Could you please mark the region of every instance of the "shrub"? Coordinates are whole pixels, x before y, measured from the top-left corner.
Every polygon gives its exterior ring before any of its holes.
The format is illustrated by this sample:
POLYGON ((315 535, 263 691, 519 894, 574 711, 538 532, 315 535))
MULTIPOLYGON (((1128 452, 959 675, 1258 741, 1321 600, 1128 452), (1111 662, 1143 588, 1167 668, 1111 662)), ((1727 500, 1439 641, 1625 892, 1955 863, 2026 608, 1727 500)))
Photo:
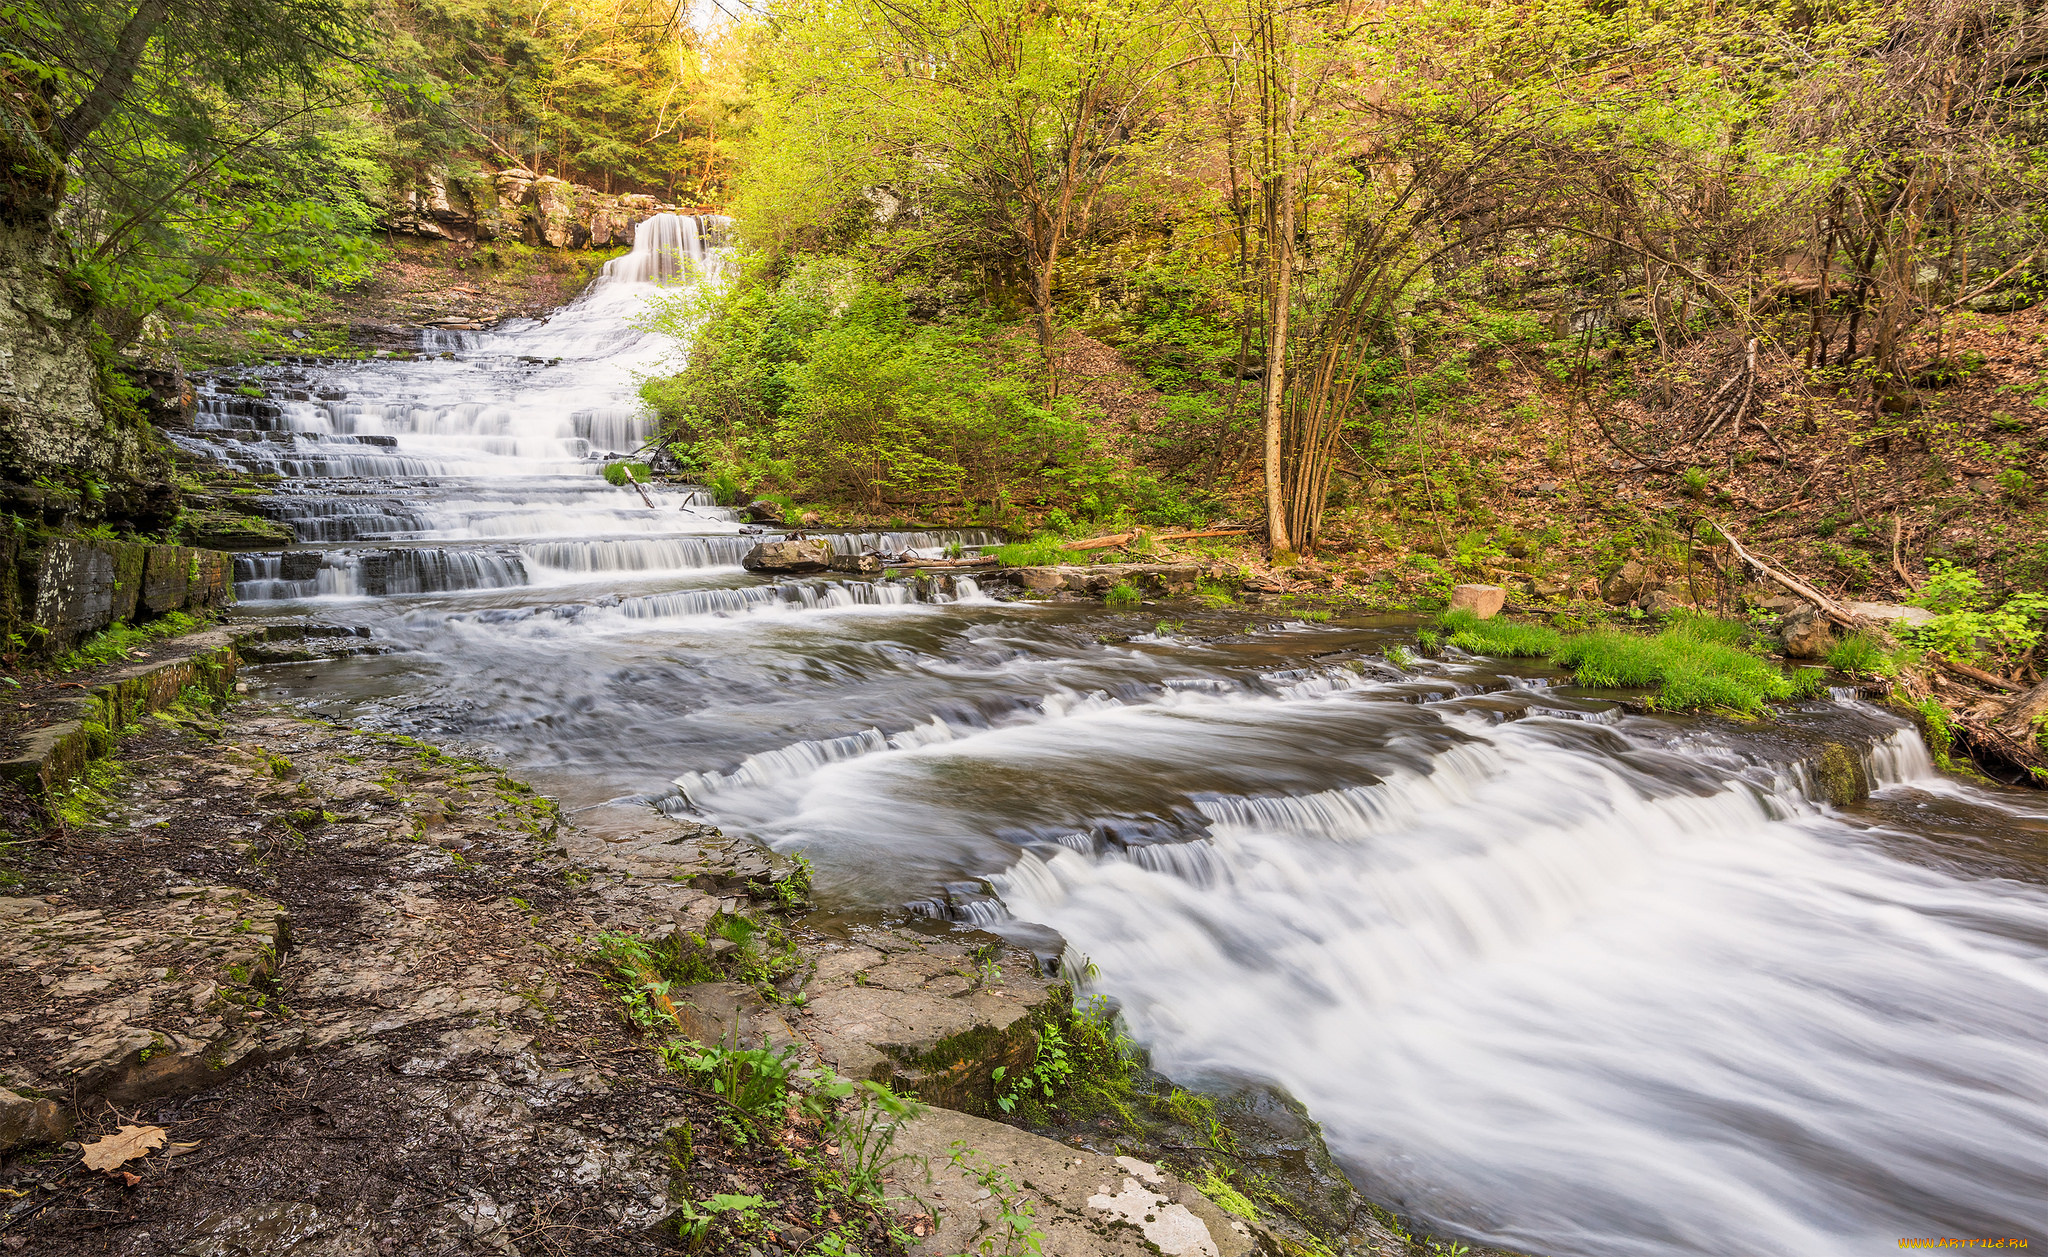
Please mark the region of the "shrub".
POLYGON ((2028 652, 2043 637, 2039 623, 2048 613, 2048 595, 2030 592, 2013 595, 1994 608, 1988 606, 1989 599, 1983 582, 1974 571, 1939 560, 1930 562, 1930 576, 1914 601, 1937 614, 1933 621, 1907 630, 1915 644, 1954 658, 1976 660, 1991 656, 2011 658, 2028 652))

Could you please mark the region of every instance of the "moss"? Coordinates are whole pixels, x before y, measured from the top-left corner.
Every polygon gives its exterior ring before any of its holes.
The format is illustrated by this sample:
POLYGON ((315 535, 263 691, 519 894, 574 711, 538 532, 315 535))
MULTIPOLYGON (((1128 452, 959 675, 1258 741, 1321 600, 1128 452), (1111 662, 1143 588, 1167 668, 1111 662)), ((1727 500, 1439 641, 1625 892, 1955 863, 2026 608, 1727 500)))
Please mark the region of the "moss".
POLYGON ((1839 807, 1847 806, 1860 800, 1868 794, 1868 786, 1860 757, 1840 742, 1827 742, 1817 766, 1817 775, 1825 798, 1833 805, 1839 807))

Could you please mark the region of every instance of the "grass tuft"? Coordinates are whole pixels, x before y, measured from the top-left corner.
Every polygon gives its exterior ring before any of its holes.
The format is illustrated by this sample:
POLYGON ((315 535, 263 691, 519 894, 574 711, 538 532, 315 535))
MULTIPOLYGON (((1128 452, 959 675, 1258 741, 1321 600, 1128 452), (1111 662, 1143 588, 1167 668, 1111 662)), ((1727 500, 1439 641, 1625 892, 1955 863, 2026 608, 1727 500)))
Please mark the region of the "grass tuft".
POLYGON ((1055 535, 1042 533, 1028 541, 1005 544, 987 552, 995 555, 999 564, 1008 567, 1055 566, 1077 562, 1077 556, 1064 548, 1063 539, 1055 535))
POLYGON ((1441 617, 1452 644, 1475 653, 1506 657, 1545 658, 1572 671, 1576 683, 1592 688, 1639 688, 1656 690, 1652 705, 1671 710, 1713 709, 1756 715, 1770 701, 1812 692, 1825 678, 1815 669, 1795 679, 1745 645, 1748 629, 1742 622, 1689 613, 1674 615, 1659 634, 1644 635, 1611 628, 1566 635, 1551 628, 1499 619, 1481 620, 1462 610, 1441 617))

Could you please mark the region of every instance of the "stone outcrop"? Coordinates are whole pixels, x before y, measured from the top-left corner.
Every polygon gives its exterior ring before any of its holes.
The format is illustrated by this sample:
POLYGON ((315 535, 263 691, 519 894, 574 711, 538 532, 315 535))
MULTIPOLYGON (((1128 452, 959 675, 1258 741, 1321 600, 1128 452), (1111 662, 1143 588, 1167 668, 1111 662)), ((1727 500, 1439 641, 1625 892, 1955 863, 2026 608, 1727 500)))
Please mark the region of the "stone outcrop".
POLYGON ((1154 1165, 1130 1156, 1111 1157, 1085 1148, 1073 1148, 1003 1124, 937 1108, 904 1126, 892 1150, 905 1158, 890 1173, 895 1194, 932 1207, 939 1225, 911 1250, 920 1257, 1006 1251, 1012 1233, 1001 1217, 1007 1207, 1028 1206, 1045 1253, 1073 1257, 1244 1257, 1256 1248, 1255 1231, 1246 1221, 1231 1216, 1186 1182, 1154 1165))
POLYGON ((233 593, 230 556, 211 550, 133 541, 29 533, 0 537, 0 631, 19 635, 31 653, 57 654, 115 623, 146 620, 174 612, 202 613, 227 605, 233 593))
POLYGON ((70 278, 71 249, 51 221, 61 172, 45 168, 47 159, 0 132, 0 163, 11 173, 0 181, 0 509, 34 522, 121 520, 151 531, 165 526, 178 509, 169 456, 142 413, 111 401, 102 391, 102 362, 94 347, 93 312, 83 288, 70 278))
POLYGON ((1119 584, 1128 583, 1147 593, 1170 597, 1188 594, 1205 572, 1200 564, 1154 564, 1129 563, 1074 566, 1025 567, 1001 569, 988 573, 989 578, 1012 582, 1031 592, 1103 595, 1119 584))
POLYGON ((814 573, 828 570, 835 553, 829 541, 814 538, 769 540, 754 546, 742 559, 742 567, 748 571, 772 573, 814 573))
POLYGON ((519 167, 465 178, 430 171, 394 203, 384 222, 391 232, 462 242, 514 241, 560 248, 611 248, 631 245, 636 224, 660 212, 678 212, 678 208, 642 194, 611 194, 519 167))

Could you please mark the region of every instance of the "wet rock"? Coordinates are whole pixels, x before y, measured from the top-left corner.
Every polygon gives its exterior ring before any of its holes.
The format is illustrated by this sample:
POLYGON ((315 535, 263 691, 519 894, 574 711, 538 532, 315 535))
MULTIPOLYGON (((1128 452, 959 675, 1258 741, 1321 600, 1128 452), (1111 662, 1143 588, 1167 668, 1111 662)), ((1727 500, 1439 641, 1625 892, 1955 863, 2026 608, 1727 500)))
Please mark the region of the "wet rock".
POLYGON ((893 1150, 906 1158, 891 1169, 892 1196, 914 1197, 937 1214, 937 1229, 910 1250, 921 1255, 1013 1251, 1010 1226, 1002 1220, 1006 1198, 1032 1205, 1032 1229, 1044 1232, 1043 1251, 1065 1257, 1240 1257, 1257 1248, 1260 1236, 1250 1223, 1228 1214, 1180 1178, 1131 1156, 1114 1157, 1071 1147, 991 1121, 936 1108, 902 1127, 893 1150))
POLYGON ((1787 657, 1798 659, 1823 659, 1835 642, 1830 622, 1813 607, 1803 606, 1785 616, 1779 628, 1779 636, 1787 657))
POLYGON ((854 574, 878 574, 884 570, 884 563, 880 556, 872 553, 854 555, 835 555, 829 565, 830 571, 854 574))
POLYGON ((883 1082, 936 1104, 971 1112, 994 1112, 994 1068, 1027 1069, 1035 1051, 1038 1019, 1065 1007, 1069 988, 1038 975, 1028 955, 998 947, 998 955, 979 955, 959 943, 877 931, 859 936, 860 947, 823 954, 806 989, 807 1003, 797 1026, 823 1058, 842 1073, 883 1082))
POLYGON ((1869 785, 1861 757, 1847 746, 1839 742, 1827 742, 1815 770, 1823 796, 1834 806, 1846 807, 1869 796, 1869 785))
POLYGON ((827 570, 834 553, 830 543, 821 539, 769 540, 753 547, 742 560, 742 566, 750 572, 813 573, 827 570))
POLYGON ((1498 586, 1475 584, 1459 584, 1452 589, 1449 601, 1449 611, 1468 611, 1481 620, 1489 619, 1500 613, 1505 604, 1506 590, 1498 586))
POLYGON ((990 579, 1005 580, 1032 592, 1085 594, 1099 597, 1118 584, 1128 583, 1148 594, 1166 597, 1183 596, 1191 591, 1203 572, 1198 564, 1101 564, 1051 567, 1024 567, 992 570, 986 574, 990 579))
POLYGON ((31 620, 48 631, 53 648, 62 649, 111 623, 116 567, 110 555, 86 543, 59 538, 45 544, 34 576, 35 590, 31 620))

